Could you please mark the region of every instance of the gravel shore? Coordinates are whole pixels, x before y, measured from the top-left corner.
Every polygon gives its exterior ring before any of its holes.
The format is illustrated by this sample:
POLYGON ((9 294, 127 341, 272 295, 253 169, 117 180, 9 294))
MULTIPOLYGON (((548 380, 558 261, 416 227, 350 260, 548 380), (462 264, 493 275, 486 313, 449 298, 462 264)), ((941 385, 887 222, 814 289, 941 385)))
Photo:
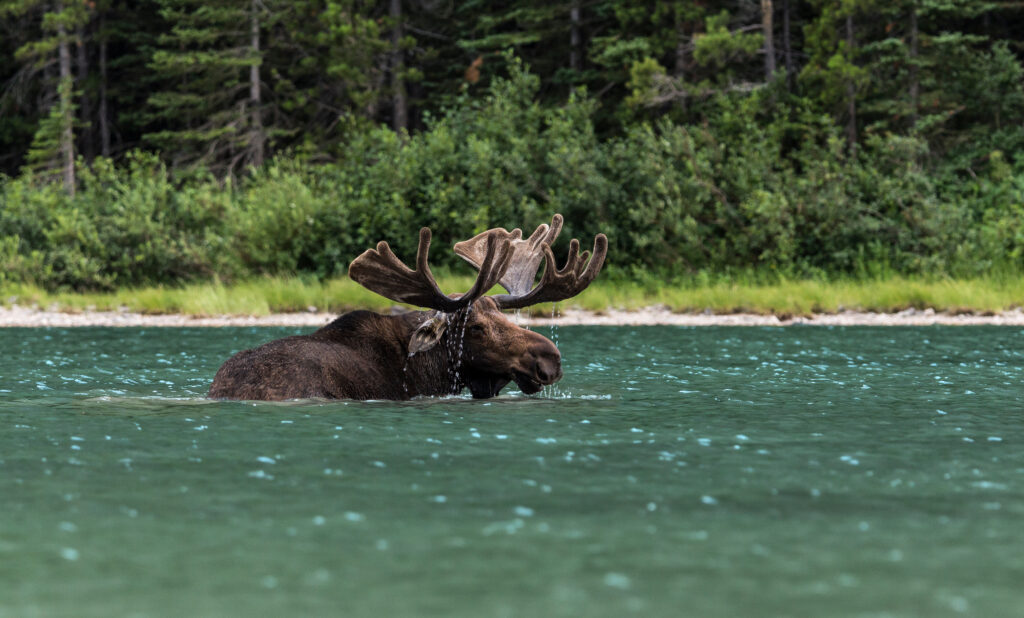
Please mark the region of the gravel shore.
MULTIPOLYGON (((622 326, 657 325, 701 326, 779 326, 802 325, 844 326, 853 325, 888 326, 960 325, 993 325, 1024 326, 1024 312, 1019 309, 991 315, 938 313, 930 309, 920 310, 911 309, 897 313, 877 313, 846 311, 835 314, 820 314, 797 317, 749 314, 674 313, 666 309, 654 307, 636 311, 613 310, 597 313, 571 309, 560 312, 557 317, 521 317, 518 323, 528 326, 561 325, 599 325, 622 326)), ((317 312, 274 314, 263 316, 194 316, 175 314, 153 315, 121 311, 89 311, 73 313, 14 306, 0 308, 0 327, 72 327, 95 326, 132 327, 209 327, 232 326, 275 326, 320 327, 335 319, 336 314, 317 312)))

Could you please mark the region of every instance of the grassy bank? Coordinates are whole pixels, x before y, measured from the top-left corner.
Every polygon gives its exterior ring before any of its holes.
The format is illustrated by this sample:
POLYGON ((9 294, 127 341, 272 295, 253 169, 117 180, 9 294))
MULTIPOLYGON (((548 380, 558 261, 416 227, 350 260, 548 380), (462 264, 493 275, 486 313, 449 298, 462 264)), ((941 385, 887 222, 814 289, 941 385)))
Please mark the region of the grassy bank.
MULTIPOLYGON (((941 312, 1000 312, 1024 305, 1024 277, 929 280, 897 277, 874 280, 783 280, 772 283, 751 283, 727 280, 668 284, 650 280, 639 282, 606 280, 597 282, 581 295, 562 305, 599 312, 611 309, 635 310, 653 306, 664 306, 675 312, 751 313, 785 315, 838 312, 845 310, 896 312, 909 308, 932 309, 941 312)), ((127 310, 149 314, 178 313, 193 315, 266 315, 272 313, 317 310, 337 313, 358 308, 385 310, 394 304, 347 279, 318 280, 294 278, 261 278, 230 285, 215 283, 195 284, 177 288, 147 287, 104 293, 51 293, 33 286, 18 284, 0 285, 0 301, 5 305, 35 306, 72 312, 91 310, 127 310)), ((465 290, 473 283, 469 277, 441 275, 438 282, 443 290, 465 290)), ((550 313, 550 304, 534 308, 537 313, 550 313)))

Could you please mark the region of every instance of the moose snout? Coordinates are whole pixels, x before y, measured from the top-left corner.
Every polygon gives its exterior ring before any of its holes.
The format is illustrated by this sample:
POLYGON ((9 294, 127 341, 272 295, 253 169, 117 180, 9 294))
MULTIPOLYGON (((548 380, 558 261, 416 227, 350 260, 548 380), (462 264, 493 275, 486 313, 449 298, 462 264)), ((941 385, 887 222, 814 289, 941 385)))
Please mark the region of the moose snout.
POLYGON ((562 372, 560 360, 560 353, 552 345, 551 349, 538 350, 534 350, 532 355, 534 359, 533 373, 536 380, 542 384, 552 384, 558 381, 562 376, 562 372))
POLYGON ((557 381, 561 378, 562 372, 559 361, 550 359, 539 359, 536 368, 536 376, 541 383, 547 384, 551 384, 557 381))

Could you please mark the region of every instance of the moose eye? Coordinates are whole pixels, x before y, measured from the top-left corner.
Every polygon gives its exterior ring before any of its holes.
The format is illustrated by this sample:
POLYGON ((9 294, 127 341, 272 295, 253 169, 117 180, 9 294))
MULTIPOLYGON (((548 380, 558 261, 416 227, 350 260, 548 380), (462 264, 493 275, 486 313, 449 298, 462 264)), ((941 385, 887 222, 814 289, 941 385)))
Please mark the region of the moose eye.
POLYGON ((469 326, 468 330, 470 334, 474 335, 478 335, 483 334, 484 330, 483 326, 479 324, 474 324, 469 326))

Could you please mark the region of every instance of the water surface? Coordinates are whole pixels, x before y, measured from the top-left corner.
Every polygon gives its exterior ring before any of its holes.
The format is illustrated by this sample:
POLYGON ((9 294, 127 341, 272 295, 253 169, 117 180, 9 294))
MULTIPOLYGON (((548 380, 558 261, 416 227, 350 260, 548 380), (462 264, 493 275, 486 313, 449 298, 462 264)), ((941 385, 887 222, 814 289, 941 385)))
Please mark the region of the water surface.
POLYGON ((1024 427, 1021 395, 1024 330, 1004 327, 824 328, 562 327, 557 333, 566 375, 556 388, 530 398, 511 390, 490 401, 451 398, 408 402, 211 403, 202 398, 216 369, 232 352, 301 329, 2 329, 0 367, 0 616, 530 616, 1020 616, 1024 610, 1024 427))

